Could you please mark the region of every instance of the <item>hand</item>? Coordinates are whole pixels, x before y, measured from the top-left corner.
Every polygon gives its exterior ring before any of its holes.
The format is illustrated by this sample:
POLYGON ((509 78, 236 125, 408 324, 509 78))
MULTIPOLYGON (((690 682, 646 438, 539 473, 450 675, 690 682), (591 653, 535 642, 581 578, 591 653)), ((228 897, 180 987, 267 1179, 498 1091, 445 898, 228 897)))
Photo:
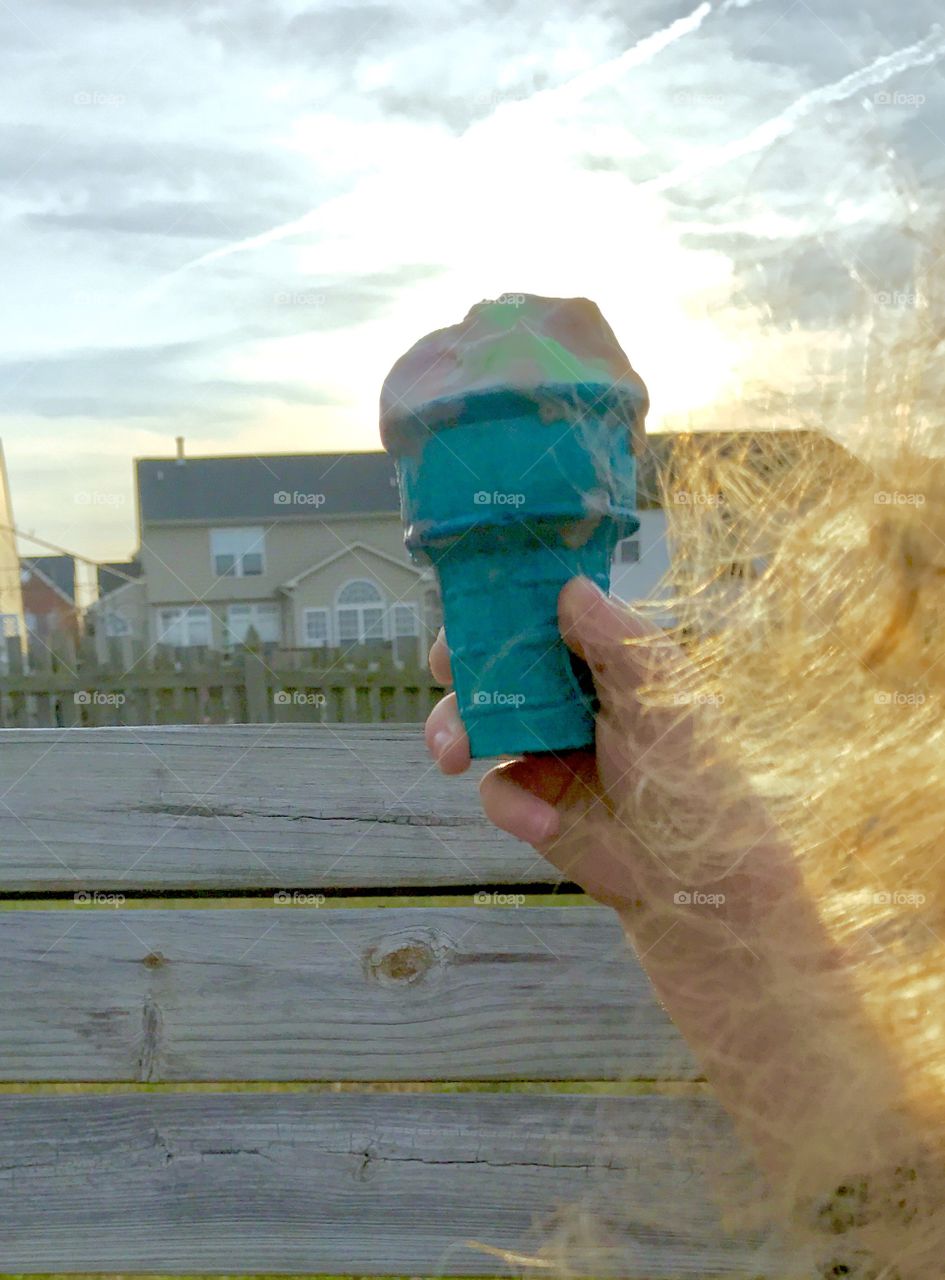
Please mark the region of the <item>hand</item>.
MULTIPOLYGON (((587 577, 569 580, 559 596, 559 625, 563 638, 573 652, 590 664, 601 705, 596 727, 596 751, 569 751, 554 755, 527 756, 502 763, 485 773, 479 788, 485 813, 496 826, 531 844, 558 869, 601 902, 619 909, 639 899, 640 888, 631 868, 642 852, 628 827, 621 842, 587 840, 588 829, 595 823, 618 824, 620 801, 640 781, 640 758, 631 761, 627 728, 629 694, 665 666, 685 658, 663 633, 616 600, 603 594, 587 577)), ((463 773, 470 765, 468 738, 458 712, 455 694, 449 694, 432 710, 425 727, 426 746, 444 774, 463 773)), ((676 708, 637 727, 637 747, 643 734, 650 766, 674 758, 691 744, 690 724, 676 708)), ((452 683, 449 653, 442 628, 429 654, 433 677, 446 686, 452 683)))
MULTIPOLYGON (((744 1123, 744 1133, 770 1172, 790 1168, 803 1132, 821 1133, 827 1116, 845 1117, 850 1057, 873 1064, 870 1083, 878 1098, 886 1063, 868 1028, 857 1036, 857 998, 806 890, 792 847, 733 763, 714 747, 711 704, 674 695, 685 686, 688 658, 670 638, 582 577, 567 582, 559 597, 559 627, 568 647, 590 665, 600 703, 596 726, 596 751, 529 756, 500 763, 485 774, 480 787, 484 810, 494 824, 527 842, 597 900, 615 908, 659 997, 703 1067, 723 1104, 744 1123), (709 905, 687 904, 679 890, 711 889, 709 905), (663 681, 663 701, 650 695, 663 681)), ((426 721, 426 743, 444 774, 462 773, 470 764, 468 741, 452 693, 440 702, 426 721)), ((440 683, 450 683, 450 657, 442 631, 430 651, 431 670, 440 683)), ((847 1139, 846 1156, 857 1159, 847 1139)), ((820 1185, 812 1167, 810 1185, 820 1185)))

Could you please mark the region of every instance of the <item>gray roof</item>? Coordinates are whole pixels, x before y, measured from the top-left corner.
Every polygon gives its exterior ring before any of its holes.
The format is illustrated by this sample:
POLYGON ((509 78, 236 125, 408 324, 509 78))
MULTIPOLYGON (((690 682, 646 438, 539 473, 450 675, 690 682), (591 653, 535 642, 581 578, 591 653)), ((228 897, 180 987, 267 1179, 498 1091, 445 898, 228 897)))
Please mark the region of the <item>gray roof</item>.
POLYGON ((175 459, 138 459, 136 470, 141 525, 167 521, 267 521, 307 517, 316 519, 342 514, 395 513, 400 510, 393 460, 383 451, 338 454, 315 454, 193 458, 179 462, 175 459))
POLYGON ((99 597, 103 596, 125 585, 129 578, 139 578, 142 573, 142 565, 139 559, 136 557, 128 561, 120 562, 107 562, 97 565, 97 578, 99 597))
POLYGON ((20 559, 21 569, 36 569, 41 573, 71 601, 75 601, 75 561, 70 555, 53 555, 49 556, 25 557, 20 559))

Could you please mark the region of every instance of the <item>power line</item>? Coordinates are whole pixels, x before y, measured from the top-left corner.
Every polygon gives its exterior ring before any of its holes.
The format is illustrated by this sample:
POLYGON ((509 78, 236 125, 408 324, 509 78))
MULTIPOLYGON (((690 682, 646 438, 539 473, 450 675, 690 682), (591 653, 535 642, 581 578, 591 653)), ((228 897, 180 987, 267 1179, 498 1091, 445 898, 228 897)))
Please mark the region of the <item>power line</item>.
POLYGON ((14 534, 14 536, 34 543, 54 552, 59 555, 63 555, 79 562, 97 569, 102 568, 111 574, 130 582, 139 582, 140 578, 126 573, 119 569, 114 568, 110 562, 100 562, 65 548, 41 538, 34 534, 22 531, 11 525, 0 523, 0 529, 14 534))

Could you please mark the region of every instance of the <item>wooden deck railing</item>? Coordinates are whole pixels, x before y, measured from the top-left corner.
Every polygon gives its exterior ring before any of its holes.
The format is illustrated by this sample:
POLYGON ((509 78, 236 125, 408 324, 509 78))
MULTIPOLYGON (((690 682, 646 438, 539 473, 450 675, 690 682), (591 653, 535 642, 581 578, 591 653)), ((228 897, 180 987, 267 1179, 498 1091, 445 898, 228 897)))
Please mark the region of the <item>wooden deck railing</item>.
POLYGON ((730 1131, 631 953, 612 913, 572 892, 530 850, 487 826, 478 809, 477 776, 445 780, 430 767, 417 727, 255 726, 14 730, 0 733, 0 1225, 0 1273, 179 1273, 458 1276, 516 1273, 467 1241, 528 1252, 561 1205, 582 1200, 605 1208, 622 1254, 616 1275, 650 1278, 759 1275, 751 1239, 727 1237, 696 1167, 708 1147, 728 1148, 730 1131))

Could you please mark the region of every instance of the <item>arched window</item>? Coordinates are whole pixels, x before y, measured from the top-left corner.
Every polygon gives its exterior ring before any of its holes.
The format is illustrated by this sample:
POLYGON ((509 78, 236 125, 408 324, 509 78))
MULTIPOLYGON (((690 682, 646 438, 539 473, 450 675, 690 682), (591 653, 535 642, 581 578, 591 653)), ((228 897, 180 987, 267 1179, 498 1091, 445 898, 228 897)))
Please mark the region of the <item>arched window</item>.
POLYGON ((338 644, 344 646, 385 641, 385 601, 383 593, 373 581, 363 579, 349 581, 337 592, 335 609, 338 644))

